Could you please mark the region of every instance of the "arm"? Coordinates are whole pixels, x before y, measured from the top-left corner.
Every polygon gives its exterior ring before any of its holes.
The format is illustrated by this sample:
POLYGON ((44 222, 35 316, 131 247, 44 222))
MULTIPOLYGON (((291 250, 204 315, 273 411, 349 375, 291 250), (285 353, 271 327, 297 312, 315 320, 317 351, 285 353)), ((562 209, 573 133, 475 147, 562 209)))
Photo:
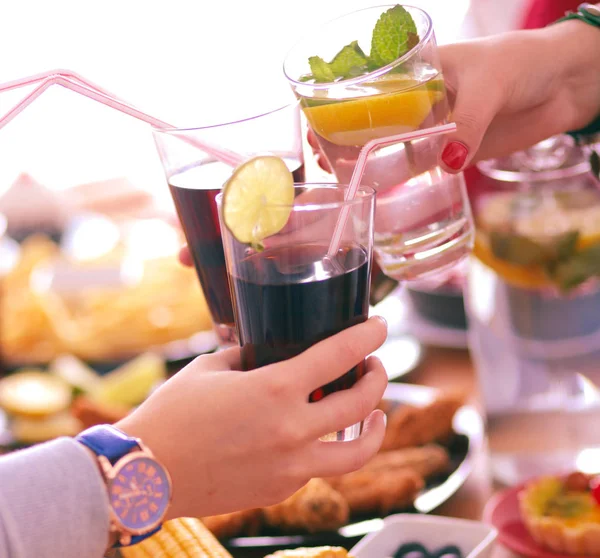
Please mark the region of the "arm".
POLYGON ((95 462, 82 445, 71 439, 64 438, 0 458, 0 556, 11 558, 53 558, 58 556, 62 558, 99 557, 104 554, 108 543, 109 521, 107 492, 95 462))

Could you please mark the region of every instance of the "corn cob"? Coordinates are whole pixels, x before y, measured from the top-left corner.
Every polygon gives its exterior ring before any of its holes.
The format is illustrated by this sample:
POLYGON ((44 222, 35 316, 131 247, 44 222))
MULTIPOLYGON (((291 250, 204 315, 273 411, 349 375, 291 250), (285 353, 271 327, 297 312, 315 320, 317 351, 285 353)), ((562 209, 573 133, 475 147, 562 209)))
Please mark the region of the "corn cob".
POLYGON ((305 548, 298 548, 291 550, 286 550, 278 551, 264 558, 352 558, 348 553, 346 549, 338 547, 323 546, 325 547, 305 548))
POLYGON ((152 536, 135 545, 121 549, 122 558, 233 558, 230 554, 225 550, 200 520, 193 518, 177 518, 169 521, 164 524, 161 530, 152 536))

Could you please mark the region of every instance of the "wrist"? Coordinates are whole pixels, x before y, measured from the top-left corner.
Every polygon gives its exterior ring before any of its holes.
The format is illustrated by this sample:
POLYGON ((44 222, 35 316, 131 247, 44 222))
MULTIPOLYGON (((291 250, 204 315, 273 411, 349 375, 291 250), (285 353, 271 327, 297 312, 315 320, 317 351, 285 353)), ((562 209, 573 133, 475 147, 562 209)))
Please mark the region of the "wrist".
POLYGON ((586 126, 597 117, 600 112, 600 55, 600 28, 579 20, 568 20, 559 22, 545 29, 548 33, 551 43, 549 51, 556 65, 559 93, 564 97, 569 121, 569 130, 579 129, 586 126))

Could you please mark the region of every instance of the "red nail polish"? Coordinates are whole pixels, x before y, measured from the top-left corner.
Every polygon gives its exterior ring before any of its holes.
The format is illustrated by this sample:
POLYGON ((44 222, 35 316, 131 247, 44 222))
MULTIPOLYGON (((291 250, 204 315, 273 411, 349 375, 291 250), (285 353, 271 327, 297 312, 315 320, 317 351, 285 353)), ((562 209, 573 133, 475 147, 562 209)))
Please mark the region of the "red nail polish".
POLYGON ((446 165, 453 170, 457 170, 461 169, 465 162, 468 154, 468 149, 464 144, 455 141, 448 144, 443 151, 441 158, 446 165))

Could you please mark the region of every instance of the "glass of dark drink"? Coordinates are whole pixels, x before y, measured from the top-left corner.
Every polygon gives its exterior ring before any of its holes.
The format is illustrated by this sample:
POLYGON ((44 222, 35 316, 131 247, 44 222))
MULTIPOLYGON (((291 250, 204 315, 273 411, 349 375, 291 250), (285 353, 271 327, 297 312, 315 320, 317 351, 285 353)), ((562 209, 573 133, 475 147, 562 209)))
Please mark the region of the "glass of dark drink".
POLYGON ((216 203, 215 198, 231 174, 231 167, 218 161, 194 145, 194 140, 224 147, 234 152, 250 156, 256 154, 273 154, 281 157, 298 182, 304 180, 304 167, 299 106, 295 102, 270 112, 242 120, 206 127, 183 129, 154 129, 153 134, 173 199, 213 321, 221 347, 236 344, 237 340, 216 203))
MULTIPOLYGON (((345 200, 346 187, 335 184, 295 184, 295 198, 290 207, 264 207, 264 211, 290 211, 286 225, 278 232, 266 238, 257 246, 238 241, 227 227, 221 214, 221 219, 227 266, 239 339, 242 349, 242 365, 246 371, 294 357, 318 342, 351 326, 365 321, 368 316, 375 194, 370 187, 361 187, 353 200, 345 200), (343 208, 347 213, 341 241, 332 255, 330 243, 343 208)), ((333 382, 319 388, 310 395, 310 400, 315 402, 334 392, 351 387, 364 373, 364 361, 333 382)), ((352 425, 329 438, 341 441, 354 439, 360 435, 361 424, 352 425)), ((220 207, 222 195, 217 198, 220 207)))

